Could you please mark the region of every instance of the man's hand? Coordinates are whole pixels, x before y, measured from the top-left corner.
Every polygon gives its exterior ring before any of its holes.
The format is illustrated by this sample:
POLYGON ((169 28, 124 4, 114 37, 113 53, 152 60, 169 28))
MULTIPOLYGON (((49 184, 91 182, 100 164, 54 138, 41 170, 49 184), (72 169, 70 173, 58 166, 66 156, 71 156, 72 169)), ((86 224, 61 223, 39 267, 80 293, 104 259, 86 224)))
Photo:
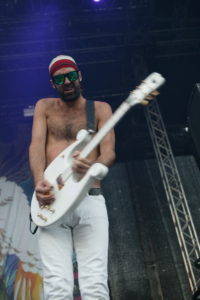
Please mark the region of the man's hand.
POLYGON ((41 180, 37 182, 35 189, 38 202, 39 200, 40 206, 45 205, 50 205, 54 200, 53 187, 49 182, 44 179, 41 180))
POLYGON ((80 157, 80 153, 79 151, 75 151, 72 157, 74 158, 73 164, 72 166, 72 170, 76 173, 78 173, 80 175, 85 175, 85 174, 91 166, 92 164, 92 162, 87 159, 83 158, 80 157))

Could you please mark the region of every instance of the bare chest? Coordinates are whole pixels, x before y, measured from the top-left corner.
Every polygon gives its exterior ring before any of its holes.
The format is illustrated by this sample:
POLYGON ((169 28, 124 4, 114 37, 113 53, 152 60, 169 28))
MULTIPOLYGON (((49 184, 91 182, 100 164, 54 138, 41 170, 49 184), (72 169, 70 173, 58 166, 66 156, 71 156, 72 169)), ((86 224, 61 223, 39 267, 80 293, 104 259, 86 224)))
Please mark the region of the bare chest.
POLYGON ((59 113, 50 113, 47 119, 48 132, 49 138, 53 138, 57 140, 64 140, 71 141, 76 139, 77 132, 81 129, 86 128, 86 121, 87 123, 86 115, 84 111, 80 112, 66 113, 59 112, 59 113))

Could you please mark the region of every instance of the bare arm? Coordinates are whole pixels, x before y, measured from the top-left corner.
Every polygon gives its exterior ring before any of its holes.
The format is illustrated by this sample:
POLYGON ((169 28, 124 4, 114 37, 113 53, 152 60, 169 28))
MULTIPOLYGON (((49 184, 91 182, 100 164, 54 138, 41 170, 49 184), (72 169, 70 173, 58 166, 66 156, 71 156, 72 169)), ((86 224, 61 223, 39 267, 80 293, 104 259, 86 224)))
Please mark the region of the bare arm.
MULTIPOLYGON (((104 137, 99 146, 99 156, 95 162, 99 162, 109 167, 112 165, 115 159, 115 138, 114 129, 113 129, 104 137)), ((98 122, 98 131, 103 127, 106 122, 110 119, 112 115, 112 111, 110 105, 106 103, 101 102, 97 102, 96 105, 96 111, 98 122)))
POLYGON ((32 138, 31 143, 29 149, 29 158, 30 166, 34 179, 35 185, 39 180, 43 179, 43 175, 45 168, 46 164, 45 149, 46 139, 47 127, 46 123, 45 106, 44 102, 41 100, 37 102, 35 109, 33 123, 32 134, 32 138))
POLYGON ((38 201, 42 204, 47 204, 51 202, 54 198, 51 185, 44 179, 44 172, 46 165, 46 155, 45 151, 47 132, 47 127, 45 109, 46 108, 44 100, 41 100, 37 102, 35 109, 33 122, 32 137, 31 143, 29 149, 29 158, 30 166, 34 179, 36 194, 38 201))
MULTIPOLYGON (((96 161, 106 165, 107 166, 111 166, 113 163, 115 159, 115 138, 114 129, 112 129, 104 138, 100 144, 100 154, 96 161)), ((103 103, 99 102, 98 104, 97 102, 97 109, 98 125, 98 129, 99 131, 101 127, 103 127, 105 123, 109 120, 112 115, 112 111, 110 105, 106 104, 108 103, 103 103)))

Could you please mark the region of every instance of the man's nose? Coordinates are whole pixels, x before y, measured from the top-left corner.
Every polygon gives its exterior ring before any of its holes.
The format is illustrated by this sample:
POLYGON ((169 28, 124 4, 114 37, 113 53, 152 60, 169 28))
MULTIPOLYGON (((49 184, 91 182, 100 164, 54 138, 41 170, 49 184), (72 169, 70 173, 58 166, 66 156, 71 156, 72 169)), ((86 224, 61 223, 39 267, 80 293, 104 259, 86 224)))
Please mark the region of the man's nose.
POLYGON ((66 84, 70 84, 71 82, 67 77, 66 75, 65 80, 64 84, 65 83, 66 84))

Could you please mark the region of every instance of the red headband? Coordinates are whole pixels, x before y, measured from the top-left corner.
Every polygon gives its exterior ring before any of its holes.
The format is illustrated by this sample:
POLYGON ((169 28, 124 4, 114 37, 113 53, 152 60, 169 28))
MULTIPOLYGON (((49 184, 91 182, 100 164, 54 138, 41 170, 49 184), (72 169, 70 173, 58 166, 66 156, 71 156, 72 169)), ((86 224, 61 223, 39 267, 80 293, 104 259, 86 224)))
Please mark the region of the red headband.
POLYGON ((51 66, 49 70, 51 76, 58 70, 64 67, 71 67, 78 71, 78 67, 72 60, 66 59, 59 59, 61 60, 57 60, 55 63, 54 62, 51 66))

